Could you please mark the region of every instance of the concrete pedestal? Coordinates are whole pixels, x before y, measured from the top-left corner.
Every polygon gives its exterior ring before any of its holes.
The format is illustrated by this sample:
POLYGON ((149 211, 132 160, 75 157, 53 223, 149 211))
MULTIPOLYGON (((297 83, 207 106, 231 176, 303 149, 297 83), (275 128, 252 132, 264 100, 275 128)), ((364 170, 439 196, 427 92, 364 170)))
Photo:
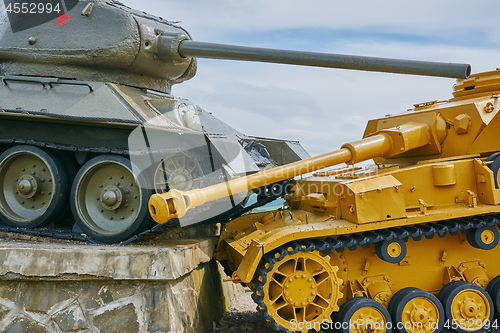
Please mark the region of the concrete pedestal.
POLYGON ((0 245, 0 332, 18 333, 75 332, 109 333, 212 332, 215 323, 220 319, 231 301, 243 290, 241 286, 222 282, 224 275, 219 265, 212 259, 216 244, 216 238, 208 238, 171 240, 153 245, 101 246, 80 244, 46 243, 1 239, 0 245))

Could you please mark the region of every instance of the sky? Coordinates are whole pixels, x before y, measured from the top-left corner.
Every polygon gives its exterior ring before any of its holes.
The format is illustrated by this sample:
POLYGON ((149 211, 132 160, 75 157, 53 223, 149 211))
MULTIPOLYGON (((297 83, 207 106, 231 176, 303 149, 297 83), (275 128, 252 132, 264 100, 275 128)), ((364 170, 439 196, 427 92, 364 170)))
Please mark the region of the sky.
MULTIPOLYGON (((426 0, 416 1, 391 0, 361 1, 232 0, 121 0, 128 6, 180 23, 190 34, 193 40, 250 46, 431 61, 469 63, 473 73, 495 70, 500 64, 500 25, 498 19, 499 1, 426 0)), ((406 111, 417 103, 451 98, 454 79, 395 74, 218 60, 199 59, 197 76, 172 88, 172 94, 188 99, 245 134, 299 141, 312 156, 338 149, 343 143, 361 139, 368 120, 406 111)))

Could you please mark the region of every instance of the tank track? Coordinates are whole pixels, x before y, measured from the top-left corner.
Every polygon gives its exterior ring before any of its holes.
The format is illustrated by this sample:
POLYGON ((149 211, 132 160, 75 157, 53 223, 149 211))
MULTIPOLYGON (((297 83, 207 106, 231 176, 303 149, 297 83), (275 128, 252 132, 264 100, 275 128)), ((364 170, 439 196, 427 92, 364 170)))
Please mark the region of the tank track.
MULTIPOLYGON (((0 223, 0 232, 7 232, 31 236, 38 237, 45 237, 64 240, 73 240, 83 242, 90 244, 109 244, 95 240, 83 233, 83 231, 72 231, 70 232, 66 231, 50 230, 50 228, 45 227, 36 229, 32 229, 8 226, 0 223)), ((247 207, 241 207, 220 217, 215 217, 203 223, 209 223, 213 224, 218 223, 226 223, 254 209, 265 205, 279 198, 281 196, 270 196, 247 207)), ((179 225, 176 220, 172 220, 167 226, 160 224, 156 224, 150 228, 143 231, 127 239, 112 245, 125 246, 151 233, 173 229, 178 227, 179 225)))
MULTIPOLYGON (((315 251, 319 251, 328 256, 333 249, 339 253, 344 252, 346 248, 354 252, 359 245, 363 248, 368 248, 373 244, 396 239, 400 239, 406 242, 410 237, 415 241, 419 241, 424 237, 427 239, 433 239, 436 235, 441 238, 445 237, 449 233, 452 235, 457 235, 461 231, 468 234, 471 230, 487 226, 500 226, 500 221, 499 217, 492 215, 486 215, 478 217, 467 217, 453 220, 410 226, 398 227, 369 231, 358 234, 353 234, 349 236, 342 235, 336 238, 316 239, 295 241, 285 244, 270 252, 264 255, 256 271, 256 276, 261 277, 254 279, 254 291, 252 294, 252 298, 257 305, 257 311, 261 313, 266 321, 270 322, 274 329, 290 333, 287 329, 276 323, 273 317, 269 315, 263 298, 264 292, 263 288, 267 279, 267 275, 274 267, 275 263, 279 261, 286 255, 293 255, 300 251, 308 252, 315 251), (266 268, 267 263, 270 265, 266 268)), ((317 332, 310 329, 310 333, 317 332)))
MULTIPOLYGON (((100 147, 80 145, 62 144, 54 142, 34 140, 30 139, 0 138, 0 146, 27 145, 59 152, 64 155, 77 152, 99 154, 112 154, 122 156, 126 158, 134 156, 138 156, 154 154, 166 155, 178 153, 178 149, 154 149, 132 150, 109 147, 100 147)), ((77 228, 63 228, 43 227, 34 229, 10 226, 0 222, 0 232, 7 232, 26 235, 36 237, 46 237, 65 240, 72 240, 94 244, 108 244, 91 238, 77 228)), ((113 118, 91 117, 58 114, 39 111, 35 111, 4 109, 0 109, 0 113, 9 113, 36 116, 42 116, 55 119, 64 120, 72 120, 102 122, 110 122, 141 126, 144 121, 113 118)), ((207 223, 222 223, 227 222, 251 210, 262 206, 279 198, 284 193, 278 193, 278 195, 270 195, 258 198, 258 202, 248 207, 236 207, 225 214, 211 218, 207 223)), ((155 224, 150 228, 143 231, 127 239, 115 244, 116 245, 127 245, 146 235, 154 232, 168 230, 178 227, 179 224, 174 220, 169 226, 155 224)), ((196 158, 196 162, 203 171, 209 173, 210 165, 202 165, 196 158)), ((221 179, 211 179, 216 177, 211 175, 212 178, 207 177, 208 185, 219 182, 221 179)), ((178 130, 178 128, 171 128, 167 126, 153 125, 148 126, 178 130)), ((277 183, 283 187, 283 191, 285 191, 285 184, 290 181, 285 181, 277 183)), ((266 193, 266 188, 262 187, 258 193, 266 193)), ((292 186, 287 186, 286 189, 288 192, 292 186)), ((185 131, 194 132, 193 130, 185 129, 185 131)))
MULTIPOLYGON (((65 231, 51 230, 46 227, 37 229, 32 229, 8 226, 9 225, 0 224, 0 232, 8 232, 37 237, 46 237, 55 239, 68 240, 73 240, 83 242, 90 244, 104 244, 111 245, 106 243, 95 240, 88 236, 82 232, 78 232, 72 231, 71 232, 65 231)), ((123 241, 112 245, 127 245, 141 237, 153 232, 158 231, 163 225, 158 224, 149 229, 146 230, 123 241)), ((177 225, 170 227, 173 228, 177 227, 177 225)))

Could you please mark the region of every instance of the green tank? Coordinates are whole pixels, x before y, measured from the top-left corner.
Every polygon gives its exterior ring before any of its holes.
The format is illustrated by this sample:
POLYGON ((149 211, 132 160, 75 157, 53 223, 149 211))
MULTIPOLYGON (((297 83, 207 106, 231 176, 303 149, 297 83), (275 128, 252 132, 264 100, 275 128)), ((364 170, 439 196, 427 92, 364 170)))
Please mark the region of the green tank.
MULTIPOLYGON (((309 156, 298 142, 248 136, 236 130, 189 101, 171 96, 171 87, 193 77, 196 72, 196 57, 280 63, 461 78, 466 78, 470 73, 470 65, 437 63, 231 46, 192 41, 187 31, 173 23, 145 13, 133 10, 116 1, 86 0, 46 1, 34 9, 12 0, 5 0, 5 12, 0 14, 0 176, 0 219, 10 228, 33 229, 49 226, 38 233, 51 235, 54 221, 76 221, 75 232, 82 232, 97 241, 109 243, 123 241, 151 227, 147 201, 153 193, 162 193, 171 189, 188 190, 204 187, 266 169, 300 160, 309 156)), ((204 214, 192 213, 186 224, 215 221, 239 213, 248 198, 248 192, 201 208, 204 214)), ((259 189, 259 201, 265 202, 284 193, 286 186, 280 186, 280 191, 268 191, 277 187, 272 185, 259 189)))

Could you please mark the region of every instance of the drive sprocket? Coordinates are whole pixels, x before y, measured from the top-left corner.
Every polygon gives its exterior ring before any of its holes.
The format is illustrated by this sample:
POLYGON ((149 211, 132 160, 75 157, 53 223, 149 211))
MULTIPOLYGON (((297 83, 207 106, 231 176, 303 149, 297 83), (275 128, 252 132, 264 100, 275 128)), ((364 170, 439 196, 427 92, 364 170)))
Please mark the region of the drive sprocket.
POLYGON ((258 271, 258 279, 253 297, 259 306, 260 310, 265 312, 266 319, 272 322, 275 328, 288 331, 307 332, 312 329, 319 330, 323 322, 330 322, 330 315, 339 309, 337 302, 344 296, 340 290, 343 282, 337 273, 339 268, 330 264, 330 257, 316 250, 308 251, 307 247, 297 244, 292 244, 274 251, 266 255, 262 265, 258 271))

